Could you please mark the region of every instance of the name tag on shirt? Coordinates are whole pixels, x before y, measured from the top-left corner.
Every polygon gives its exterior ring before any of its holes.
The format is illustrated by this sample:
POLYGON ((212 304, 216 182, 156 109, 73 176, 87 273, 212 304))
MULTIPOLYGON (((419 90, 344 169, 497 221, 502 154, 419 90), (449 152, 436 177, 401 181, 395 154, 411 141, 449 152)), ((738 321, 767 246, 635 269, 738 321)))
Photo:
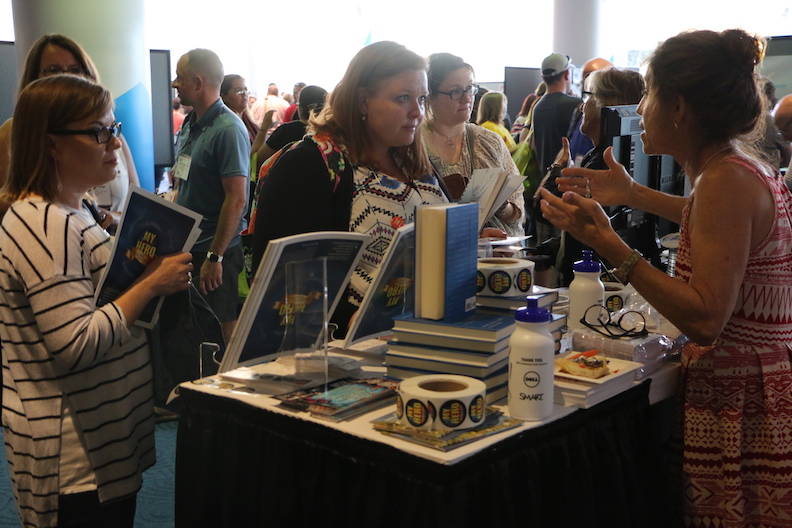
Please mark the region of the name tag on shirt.
POLYGON ((191 156, 183 154, 179 156, 176 165, 172 172, 173 175, 178 178, 185 181, 188 179, 191 162, 191 156))

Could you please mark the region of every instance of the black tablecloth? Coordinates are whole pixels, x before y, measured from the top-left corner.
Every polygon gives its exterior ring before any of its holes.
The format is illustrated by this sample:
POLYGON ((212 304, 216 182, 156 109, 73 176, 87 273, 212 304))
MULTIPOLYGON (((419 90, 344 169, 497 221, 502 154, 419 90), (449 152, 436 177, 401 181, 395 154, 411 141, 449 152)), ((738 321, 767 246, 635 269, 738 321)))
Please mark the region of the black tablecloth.
POLYGON ((503 526, 601 528, 670 526, 663 453, 668 420, 657 418, 667 401, 654 407, 648 404, 649 381, 591 409, 577 411, 558 421, 518 434, 452 466, 445 466, 403 452, 388 445, 358 438, 322 425, 263 410, 238 401, 189 390, 181 390, 184 406, 178 433, 176 469, 176 527, 330 526, 503 526))

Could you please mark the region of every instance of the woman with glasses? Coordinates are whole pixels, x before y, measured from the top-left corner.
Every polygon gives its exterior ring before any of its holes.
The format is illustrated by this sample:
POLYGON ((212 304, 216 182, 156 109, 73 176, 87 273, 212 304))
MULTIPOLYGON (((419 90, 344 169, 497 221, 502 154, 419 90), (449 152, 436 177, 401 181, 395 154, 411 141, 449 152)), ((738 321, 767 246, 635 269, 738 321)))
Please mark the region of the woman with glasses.
POLYGON ((374 239, 367 247, 350 283, 347 302, 340 302, 333 319, 343 331, 377 273, 382 257, 398 228, 413 221, 415 206, 422 204, 444 203, 446 198, 431 168, 420 138, 427 94, 426 65, 424 59, 395 42, 382 41, 364 47, 351 61, 341 81, 331 93, 321 113, 309 120, 309 133, 303 140, 277 156, 273 155, 262 167, 257 195, 250 222, 253 226, 253 271, 257 268, 269 240, 299 233, 328 230, 369 233, 374 239))
POLYGON ((245 80, 242 76, 235 74, 225 74, 220 90, 221 96, 226 106, 238 115, 244 124, 248 132, 251 144, 254 142, 259 131, 259 127, 255 122, 250 112, 249 105, 249 93, 245 80))
MULTIPOLYGON (((580 163, 581 167, 591 169, 602 169, 607 168, 602 156, 606 148, 601 139, 601 109, 606 106, 638 104, 643 96, 645 83, 642 75, 638 71, 610 68, 593 72, 587 77, 582 95, 583 103, 581 107, 582 115, 580 127, 581 133, 590 138, 595 146, 583 158, 580 163)), ((573 263, 581 258, 583 250, 589 248, 565 231, 562 234, 562 250, 557 261, 560 286, 568 286, 574 277, 573 263)), ((540 185, 556 195, 560 196, 555 180, 561 175, 561 170, 572 163, 568 138, 562 138, 563 145, 548 173, 540 185)), ((542 218, 539 208, 540 194, 538 190, 534 197, 535 218, 542 218)))
MULTIPOLYGON (((61 74, 67 74, 83 76, 95 82, 99 83, 99 75, 90 57, 78 43, 68 37, 57 34, 47 34, 38 39, 29 50, 19 85, 20 92, 35 79, 61 74)), ((123 136, 119 136, 121 148, 117 170, 117 177, 110 182, 91 190, 91 197, 97 206, 96 215, 102 226, 112 232, 118 224, 130 185, 140 185, 130 149, 123 136)), ((9 161, 8 157, 12 122, 10 118, 0 128, 0 185, 6 180, 9 161)), ((0 218, 10 204, 0 201, 0 218)))
MULTIPOLYGON (((466 182, 475 169, 497 167, 504 169, 511 175, 517 175, 518 171, 504 142, 497 134, 468 122, 478 87, 475 83, 473 68, 459 57, 448 53, 437 53, 429 57, 428 83, 429 93, 427 116, 423 126, 423 139, 433 167, 438 175, 444 178, 461 176, 466 182)), ((487 220, 482 236, 498 236, 499 231, 511 236, 525 234, 522 226, 524 205, 523 192, 515 192, 493 217, 487 220)))
POLYGON ((3 425, 10 475, 24 526, 133 526, 136 494, 141 487, 143 471, 155 463, 152 369, 146 334, 133 324, 150 300, 189 288, 192 266, 189 252, 158 258, 148 265, 140 278, 114 301, 97 309, 94 299, 95 289, 111 253, 111 240, 84 205, 84 193, 115 178, 120 146, 118 124, 114 120, 112 96, 106 89, 81 76, 57 75, 32 82, 20 93, 14 114, 9 175, 1 194, 11 204, 0 225, 0 332, 3 349, 3 425))
POLYGON ((675 439, 676 470, 681 470, 681 481, 672 486, 683 509, 680 524, 687 526, 789 526, 792 518, 792 441, 792 406, 789 399, 792 382, 792 319, 789 300, 792 296, 792 196, 775 169, 759 159, 752 148, 764 125, 765 96, 756 70, 763 57, 765 42, 740 30, 686 32, 664 41, 651 56, 646 78, 648 90, 637 109, 642 118, 644 152, 674 156, 690 179, 689 197, 670 196, 635 183, 607 150, 604 155, 607 170, 565 169, 558 181, 562 199, 543 190, 542 211, 554 224, 568 231, 618 266, 614 275, 631 283, 644 298, 691 340, 682 351, 681 404, 675 439), (670 219, 682 226, 674 278, 655 268, 624 243, 612 229, 600 205, 626 205, 670 219))

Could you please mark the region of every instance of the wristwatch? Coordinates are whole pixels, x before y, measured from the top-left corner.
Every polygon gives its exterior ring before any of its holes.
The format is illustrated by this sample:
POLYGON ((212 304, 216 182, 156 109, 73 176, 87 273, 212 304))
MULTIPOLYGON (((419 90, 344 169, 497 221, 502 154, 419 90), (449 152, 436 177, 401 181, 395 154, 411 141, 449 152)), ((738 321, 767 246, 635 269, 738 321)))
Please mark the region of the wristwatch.
POLYGON ((222 262, 224 258, 222 255, 219 255, 210 251, 206 253, 206 257, 209 262, 218 263, 222 263, 222 262))

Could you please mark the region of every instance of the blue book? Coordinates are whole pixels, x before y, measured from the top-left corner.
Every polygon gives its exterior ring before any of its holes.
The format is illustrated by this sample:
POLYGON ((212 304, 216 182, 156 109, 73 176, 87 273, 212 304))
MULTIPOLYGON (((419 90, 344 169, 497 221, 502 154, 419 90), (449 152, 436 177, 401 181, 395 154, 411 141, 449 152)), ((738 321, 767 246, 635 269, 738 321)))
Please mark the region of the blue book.
POLYGON ((474 311, 454 321, 442 320, 435 320, 415 317, 409 313, 394 317, 393 329, 415 333, 457 338, 463 338, 496 342, 509 337, 517 326, 513 316, 481 313, 474 311))
POLYGON ((453 321, 475 310, 477 282, 478 207, 476 203, 460 204, 451 203, 420 206, 416 208, 416 271, 415 312, 422 318, 453 321))
POLYGON ((480 352, 442 347, 401 342, 402 341, 389 341, 387 353, 391 355, 396 355, 415 358, 448 361, 452 361, 463 364, 468 364, 478 366, 490 366, 509 356, 509 351, 508 340, 504 340, 506 346, 495 352, 480 352))

